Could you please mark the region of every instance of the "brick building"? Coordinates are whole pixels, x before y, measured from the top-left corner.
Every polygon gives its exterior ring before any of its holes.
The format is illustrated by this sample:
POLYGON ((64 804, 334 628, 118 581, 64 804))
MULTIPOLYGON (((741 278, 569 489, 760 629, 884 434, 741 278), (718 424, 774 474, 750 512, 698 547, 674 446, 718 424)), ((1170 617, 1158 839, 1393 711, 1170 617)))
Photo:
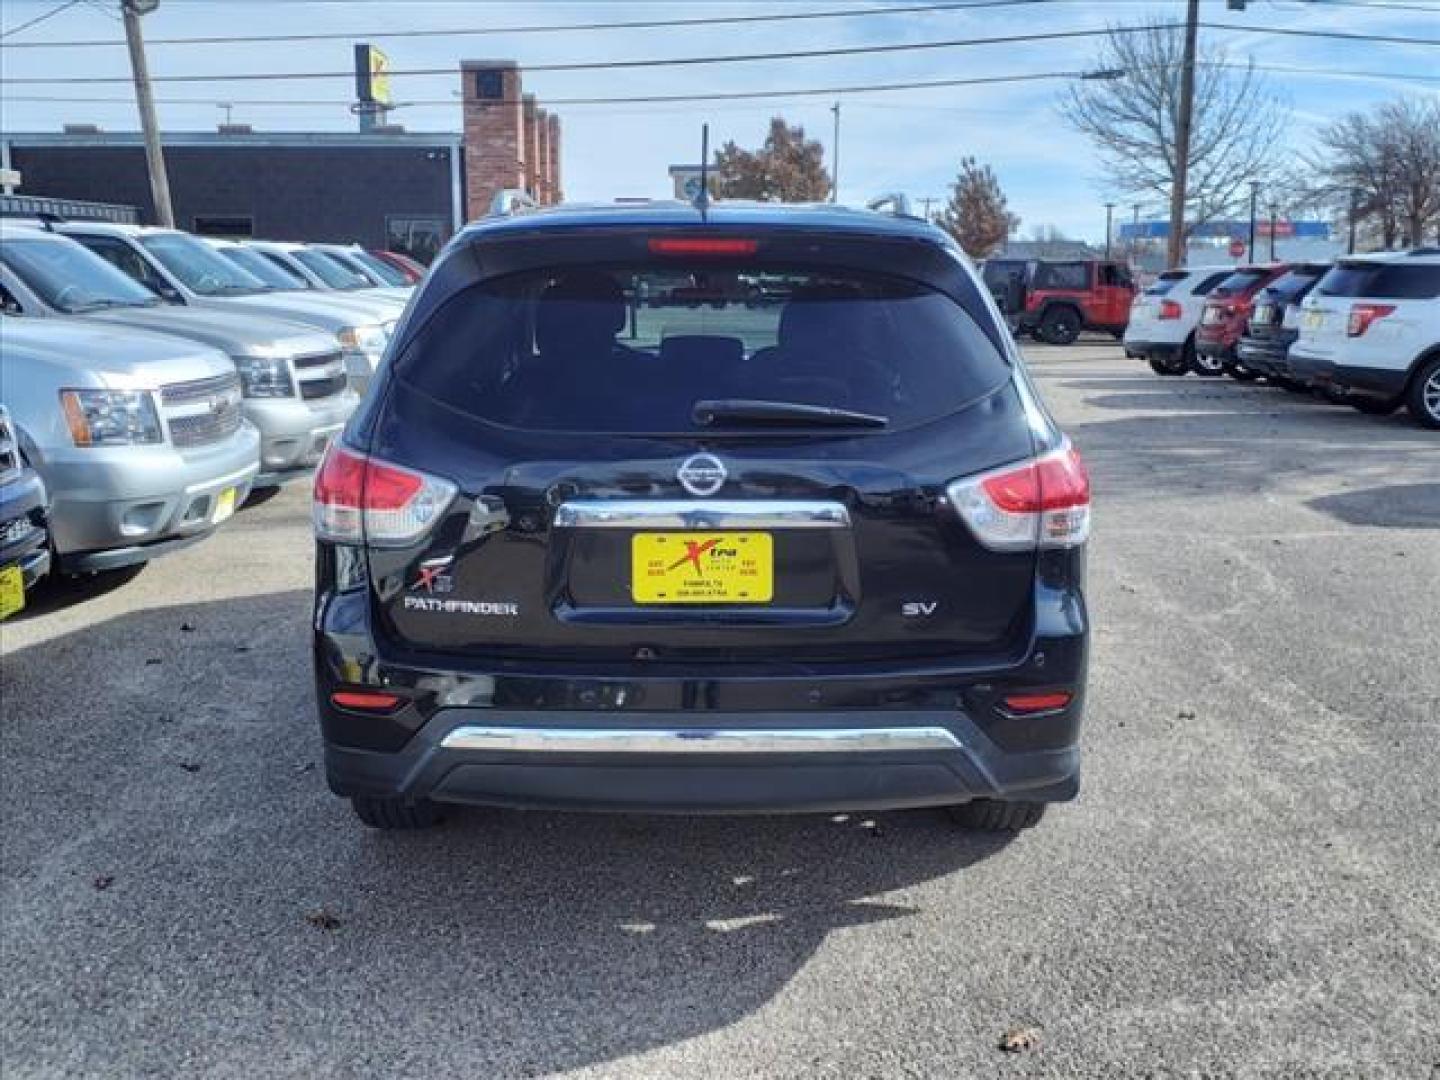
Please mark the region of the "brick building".
MULTIPOLYGON (((500 190, 521 189, 544 205, 562 198, 560 119, 523 90, 521 69, 512 61, 466 61, 461 64, 462 121, 459 133, 419 133, 388 126, 360 132, 263 132, 235 123, 210 132, 166 132, 163 138, 177 227, 204 234, 306 241, 353 242, 407 252, 427 260, 467 221, 484 215, 500 190)), ((67 125, 61 133, 0 133, 2 160, 20 173, 22 193, 67 199, 125 203, 138 207, 143 222, 154 222, 142 140, 137 132, 106 132, 89 125, 67 125)))

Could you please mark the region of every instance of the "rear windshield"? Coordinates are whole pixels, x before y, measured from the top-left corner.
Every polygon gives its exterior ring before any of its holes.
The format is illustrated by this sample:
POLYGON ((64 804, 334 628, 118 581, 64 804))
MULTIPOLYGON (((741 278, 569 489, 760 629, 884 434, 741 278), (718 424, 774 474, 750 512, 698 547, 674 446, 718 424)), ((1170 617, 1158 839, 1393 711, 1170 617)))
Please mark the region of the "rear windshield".
MULTIPOLYGON (((438 400, 490 422, 526 429, 634 433, 752 430, 757 421, 724 409, 707 420, 696 404, 722 402, 791 406, 845 410, 881 419, 889 431, 938 418, 993 391, 1009 378, 1009 363, 972 318, 949 297, 907 280, 848 272, 713 269, 648 265, 542 271, 492 279, 469 288, 442 306, 407 348, 396 369, 402 381, 438 400)), ((768 425, 825 433, 816 418, 776 420, 768 425)))
POLYGON ((1322 279, 1316 289, 1319 294, 1340 297, 1357 297, 1387 299, 1433 299, 1440 295, 1440 266, 1408 263, 1355 262, 1336 264, 1322 279))
POLYGON ((1246 292, 1254 288, 1269 275, 1271 271, 1260 269, 1248 269, 1234 272, 1227 276, 1215 287, 1214 292, 1229 295, 1233 295, 1246 292))
POLYGON ((1185 279, 1189 274, 1185 271, 1167 271, 1162 273, 1156 281, 1145 290, 1145 294, 1151 296, 1164 296, 1173 288, 1176 283, 1185 279))
POLYGON ((1287 302, 1293 302, 1303 297, 1326 272, 1325 268, 1314 268, 1294 269, 1285 273, 1267 286, 1266 291, 1287 302))

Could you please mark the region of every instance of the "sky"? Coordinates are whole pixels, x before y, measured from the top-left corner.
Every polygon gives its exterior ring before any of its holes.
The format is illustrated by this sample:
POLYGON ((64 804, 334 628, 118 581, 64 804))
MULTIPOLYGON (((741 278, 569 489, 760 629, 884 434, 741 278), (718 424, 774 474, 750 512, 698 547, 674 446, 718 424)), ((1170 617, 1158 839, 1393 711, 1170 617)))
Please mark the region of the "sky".
MULTIPOLYGON (((505 33, 507 27, 913 6, 923 0, 770 0, 766 2, 430 2, 426 0, 165 0, 144 22, 153 76, 350 70, 354 41, 367 40, 387 51, 394 68, 446 68, 444 75, 395 75, 396 100, 438 103, 398 109, 391 118, 413 132, 459 130, 458 65, 464 59, 513 59, 522 65, 820 49, 1105 28, 1108 23, 1183 18, 1183 0, 1057 0, 971 10, 953 9, 775 23, 552 33, 505 33), (201 45, 159 44, 166 37, 346 32, 345 41, 201 45), (486 29, 486 34, 393 39, 387 31, 486 29)), ((1065 126, 1054 108, 1064 80, 747 101, 650 105, 555 105, 564 125, 563 178, 567 200, 669 195, 668 165, 698 160, 701 122, 709 122, 712 142, 758 146, 774 114, 801 125, 832 154, 833 102, 840 107, 840 199, 858 203, 886 191, 942 201, 964 155, 993 168, 1025 235, 1042 224, 1091 241, 1104 236, 1104 202, 1116 201, 1127 216, 1134 197, 1107 188, 1089 143, 1065 126)), ((523 87, 545 103, 560 98, 807 89, 1088 69, 1099 40, 1084 38, 809 59, 596 71, 527 71, 523 87)), ((32 28, 14 29, 61 6, 60 0, 5 0, 1 3, 0 132, 58 131, 63 122, 93 122, 110 131, 134 131, 139 125, 129 83, 25 85, 15 79, 128 77, 129 67, 114 0, 79 0, 32 28), (81 48, 26 48, 22 44, 97 39, 111 44, 81 48), (32 101, 32 97, 104 100, 32 101)), ((1318 127, 1344 114, 1401 95, 1440 96, 1440 49, 1416 45, 1361 43, 1206 29, 1203 40, 1264 65, 1386 74, 1363 77, 1267 72, 1270 88, 1294 110, 1285 156, 1309 147, 1318 127)), ((352 77, 320 80, 159 84, 156 93, 163 130, 211 130, 226 114, 215 102, 234 102, 232 120, 263 130, 352 130, 352 77)), ((1201 20, 1229 25, 1317 29, 1440 39, 1440 0, 1249 0, 1244 12, 1228 11, 1225 0, 1201 0, 1201 20)))

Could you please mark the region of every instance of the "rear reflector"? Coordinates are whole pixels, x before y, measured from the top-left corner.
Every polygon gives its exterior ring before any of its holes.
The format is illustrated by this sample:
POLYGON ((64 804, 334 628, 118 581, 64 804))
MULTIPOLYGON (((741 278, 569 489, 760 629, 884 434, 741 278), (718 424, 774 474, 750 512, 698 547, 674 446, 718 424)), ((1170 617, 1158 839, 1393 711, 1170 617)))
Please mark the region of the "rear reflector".
POLYGON ((386 712, 394 710, 401 704, 403 699, 395 694, 377 691, 335 691, 330 696, 331 703, 336 707, 355 711, 386 712))
POLYGON ((946 489, 951 502, 979 541, 993 551, 1011 551, 1075 547, 1087 541, 1090 525, 1090 487, 1087 473, 1078 453, 1067 441, 1057 450, 1030 461, 955 481, 946 489))
POLYGON ((452 482, 388 463, 333 443, 317 471, 314 487, 313 516, 317 538, 344 544, 368 543, 379 546, 407 546, 416 542, 438 521, 458 491, 452 482))
POLYGON ((1376 320, 1386 317, 1395 311, 1395 304, 1380 304, 1358 303, 1352 305, 1350 310, 1347 331, 1347 335, 1351 337, 1358 337, 1363 335, 1376 320))
POLYGON ((651 238, 648 244, 650 253, 660 255, 676 255, 743 256, 755 254, 758 242, 753 239, 727 238, 692 238, 675 237, 671 238, 651 238))
POLYGON ((1023 714, 1054 711, 1065 708, 1072 701, 1073 695, 1067 692, 1056 692, 1052 693, 1037 693, 1008 695, 1002 699, 1005 708, 1012 713, 1023 714))

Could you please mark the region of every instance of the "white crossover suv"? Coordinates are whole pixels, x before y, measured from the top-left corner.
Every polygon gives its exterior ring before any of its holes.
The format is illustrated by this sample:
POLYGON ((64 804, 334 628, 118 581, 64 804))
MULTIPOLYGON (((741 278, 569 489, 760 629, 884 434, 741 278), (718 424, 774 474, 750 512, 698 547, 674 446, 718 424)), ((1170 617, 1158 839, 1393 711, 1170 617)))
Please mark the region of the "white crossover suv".
POLYGON ((1146 360, 1157 374, 1171 376, 1184 375, 1195 366, 1194 334, 1200 320, 1207 294, 1234 271, 1234 266, 1180 267, 1166 271, 1133 302, 1123 344, 1126 355, 1146 360))
POLYGON ((1440 249, 1426 249, 1412 252, 1345 258, 1337 263, 1302 302, 1299 337, 1289 353, 1294 377, 1369 414, 1387 414, 1404 405, 1420 425, 1440 430, 1440 249))

